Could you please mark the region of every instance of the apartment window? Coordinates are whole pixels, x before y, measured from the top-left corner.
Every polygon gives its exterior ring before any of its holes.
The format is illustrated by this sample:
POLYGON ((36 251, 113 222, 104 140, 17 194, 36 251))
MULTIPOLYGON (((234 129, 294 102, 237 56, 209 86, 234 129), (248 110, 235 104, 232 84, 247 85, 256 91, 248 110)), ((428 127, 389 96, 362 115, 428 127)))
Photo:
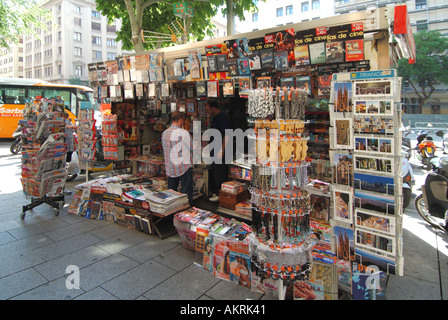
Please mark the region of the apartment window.
POLYGON ((83 72, 83 68, 82 65, 76 65, 75 68, 75 75, 79 77, 81 77, 83 72))
POLYGON ((47 44, 51 43, 52 41, 52 35, 48 35, 44 37, 44 43, 47 44))
POLYGON ((58 40, 62 39, 62 34, 60 30, 58 33, 58 40))
POLYGON ((82 26, 82 19, 80 18, 74 17, 74 25, 78 26, 82 26))
POLYGON ((82 48, 76 47, 74 49, 74 55, 77 56, 82 56, 82 48))
POLYGON ((83 40, 82 39, 82 36, 80 32, 74 32, 74 40, 79 41, 83 40))
POLYGON ((34 43, 35 48, 36 47, 40 47, 41 45, 41 40, 35 40, 34 43))
POLYGON ((99 12, 95 10, 92 10, 92 17, 96 18, 100 18, 101 17, 99 12))
POLYGON ((416 10, 421 9, 425 9, 427 6, 427 1, 425 0, 415 0, 415 8, 416 10))
POLYGON ((51 76, 52 74, 52 69, 54 68, 50 67, 45 67, 44 70, 44 75, 47 76, 51 76))
POLYGON ((60 45, 58 48, 58 54, 61 55, 62 53, 62 48, 60 45))
POLYGON ((93 51, 93 58, 96 59, 100 59, 102 58, 102 54, 101 51, 93 51))
POLYGON ((257 22, 258 20, 258 13, 253 13, 252 16, 252 22, 257 22))
POLYGON ((114 40, 116 39, 108 38, 107 41, 107 46, 109 46, 116 47, 117 45, 116 41, 114 40))
POLYGON ((312 10, 318 10, 320 8, 320 4, 319 0, 313 0, 312 3, 312 10))
POLYGON ((417 20, 416 23, 417 28, 417 32, 422 31, 428 30, 428 27, 427 20, 417 20))
POLYGON ((51 58, 52 56, 52 49, 47 49, 49 50, 45 50, 44 53, 44 57, 47 58, 51 58))
POLYGON ((77 12, 81 12, 81 7, 77 6, 76 5, 74 11, 77 12))
POLYGON ((101 31, 101 24, 96 22, 92 22, 92 26, 91 24, 92 30, 96 30, 101 31))
POLYGON ((278 17, 282 17, 283 15, 283 8, 277 8, 276 11, 276 16, 278 17))
POLYGON ((114 25, 107 25, 107 32, 110 32, 115 33, 116 31, 116 26, 114 25))
POLYGON ((34 58, 35 61, 40 61, 41 59, 41 52, 37 52, 39 53, 35 53, 34 58))
POLYGON ((306 12, 309 11, 309 2, 304 2, 302 3, 301 4, 301 10, 302 12, 306 12))
POLYGON ((108 52, 107 55, 107 59, 110 60, 115 60, 117 55, 116 53, 108 52))
POLYGON ((101 37, 93 36, 92 37, 92 44, 95 44, 100 45, 101 43, 101 37))
POLYGON ((42 70, 40 69, 36 69, 35 71, 34 69, 35 78, 41 78, 42 74, 42 70))
POLYGON ((286 6, 286 15, 292 15, 293 13, 293 7, 291 4, 290 6, 286 6))

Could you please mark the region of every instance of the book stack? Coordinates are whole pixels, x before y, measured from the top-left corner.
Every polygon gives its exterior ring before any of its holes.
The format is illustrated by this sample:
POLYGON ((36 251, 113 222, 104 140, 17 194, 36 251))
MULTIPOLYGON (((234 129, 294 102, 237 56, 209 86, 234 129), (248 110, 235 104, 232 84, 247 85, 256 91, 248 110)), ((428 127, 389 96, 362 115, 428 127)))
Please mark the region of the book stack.
POLYGON ((235 209, 235 211, 241 214, 246 216, 251 217, 252 213, 252 206, 250 202, 250 201, 247 200, 240 203, 236 204, 235 209))
POLYGON ((238 194, 238 193, 247 189, 247 185, 244 183, 236 181, 230 181, 222 183, 221 187, 221 191, 228 192, 226 193, 238 194))

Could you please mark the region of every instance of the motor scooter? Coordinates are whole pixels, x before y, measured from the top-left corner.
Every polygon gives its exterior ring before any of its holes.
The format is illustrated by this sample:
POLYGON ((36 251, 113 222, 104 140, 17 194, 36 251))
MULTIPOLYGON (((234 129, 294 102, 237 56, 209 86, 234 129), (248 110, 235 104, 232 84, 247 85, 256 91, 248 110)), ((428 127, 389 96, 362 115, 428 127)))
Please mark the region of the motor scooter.
MULTIPOLYGON (((438 158, 435 154, 437 147, 433 144, 429 144, 421 147, 418 144, 415 149, 417 150, 416 157, 421 163, 423 165, 423 169, 429 171, 433 169, 433 165, 434 161, 432 161, 436 158, 438 158)), ((431 137, 426 137, 426 139, 431 139, 432 141, 431 137)))
POLYGON ((12 143, 10 147, 10 152, 13 154, 17 154, 21 152, 22 148, 22 135, 23 137, 22 131, 20 126, 20 124, 14 132, 12 136, 15 139, 12 143))
POLYGON ((414 202, 417 211, 422 218, 432 226, 441 230, 447 232, 448 228, 448 156, 432 159, 434 169, 427 174, 424 185, 421 186, 422 193, 415 198, 414 202))
POLYGON ((403 156, 402 159, 400 175, 403 180, 402 184, 403 192, 403 209, 405 209, 409 204, 411 200, 412 196, 412 188, 415 183, 412 167, 410 164, 409 160, 411 156, 411 149, 403 145, 401 151, 403 156))

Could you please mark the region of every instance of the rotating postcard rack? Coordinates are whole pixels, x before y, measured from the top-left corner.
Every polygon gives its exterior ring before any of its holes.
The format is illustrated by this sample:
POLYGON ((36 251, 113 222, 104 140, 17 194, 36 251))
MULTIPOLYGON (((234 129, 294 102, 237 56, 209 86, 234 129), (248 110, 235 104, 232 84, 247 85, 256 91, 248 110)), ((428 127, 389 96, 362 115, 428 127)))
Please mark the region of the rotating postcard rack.
POLYGON ((400 103, 401 79, 397 77, 395 70, 342 73, 333 74, 330 102, 330 157, 333 167, 332 201, 333 215, 331 221, 334 253, 338 256, 339 272, 347 272, 345 278, 347 282, 341 285, 356 299, 372 298, 372 286, 358 281, 366 281, 367 277, 375 275, 377 280, 374 285, 376 299, 385 294, 382 280, 389 274, 403 275, 402 230, 403 200, 401 170, 402 159, 401 150, 401 107, 400 103))
POLYGON ((23 135, 23 140, 21 174, 21 179, 23 190, 26 196, 31 198, 31 203, 24 206, 20 217, 24 219, 26 211, 30 210, 44 203, 49 205, 55 209, 55 215, 58 215, 64 203, 64 192, 67 173, 66 172, 66 147, 64 130, 65 124, 63 116, 64 108, 64 102, 60 99, 39 99, 35 99, 26 101, 24 112, 24 119, 19 121, 23 135))
POLYGON ((251 138, 255 141, 256 161, 252 166, 250 187, 252 208, 252 233, 250 237, 250 248, 251 258, 256 270, 252 277, 270 278, 278 281, 278 292, 280 301, 285 298, 286 287, 298 280, 306 279, 311 269, 310 238, 310 223, 309 219, 310 203, 309 192, 304 188, 308 182, 306 157, 307 151, 307 139, 302 135, 304 127, 305 107, 308 100, 308 94, 297 89, 280 89, 274 90, 267 88, 251 90, 248 97, 248 109, 249 115, 256 118, 254 122, 254 134, 251 138))

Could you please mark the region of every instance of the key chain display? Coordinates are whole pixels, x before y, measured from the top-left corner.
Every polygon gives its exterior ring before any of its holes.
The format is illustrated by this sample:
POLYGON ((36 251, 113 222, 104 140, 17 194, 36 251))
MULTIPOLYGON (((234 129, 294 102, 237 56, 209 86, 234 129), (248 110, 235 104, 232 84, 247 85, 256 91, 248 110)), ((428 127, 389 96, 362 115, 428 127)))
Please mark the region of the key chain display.
POLYGON ((310 213, 310 195, 305 187, 308 183, 306 158, 307 154, 307 138, 304 134, 304 126, 305 107, 309 97, 299 90, 279 88, 275 90, 268 89, 254 90, 249 94, 249 114, 258 119, 254 120, 254 134, 248 138, 255 140, 256 152, 256 161, 251 167, 251 175, 250 186, 252 210, 252 233, 250 237, 252 262, 256 269, 257 275, 279 281, 279 298, 284 299, 285 290, 283 288, 294 281, 306 279, 311 269, 310 213))

